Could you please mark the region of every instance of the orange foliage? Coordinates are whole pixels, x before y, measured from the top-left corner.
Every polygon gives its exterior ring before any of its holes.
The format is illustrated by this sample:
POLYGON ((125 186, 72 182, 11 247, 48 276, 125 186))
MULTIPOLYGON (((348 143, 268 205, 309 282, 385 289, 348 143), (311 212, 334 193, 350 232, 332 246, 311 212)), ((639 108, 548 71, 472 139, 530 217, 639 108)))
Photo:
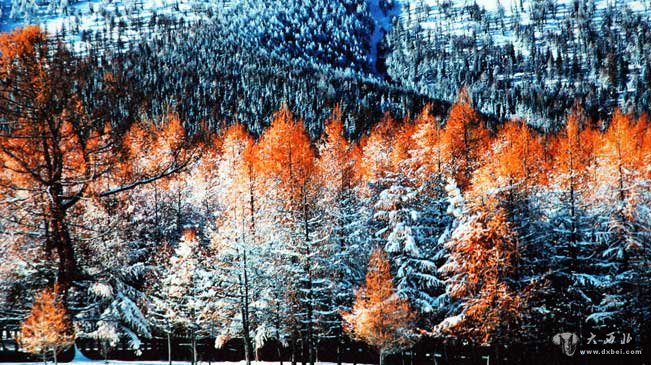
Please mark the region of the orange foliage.
POLYGON ((500 131, 497 137, 497 143, 503 143, 497 155, 497 170, 498 176, 505 177, 512 183, 523 181, 526 185, 536 181, 543 167, 543 147, 540 138, 523 122, 508 122, 500 131))
POLYGON ((484 126, 479 116, 473 108, 467 90, 462 89, 459 94, 457 101, 451 107, 442 137, 443 149, 443 157, 447 164, 449 172, 456 180, 459 187, 463 189, 469 186, 472 171, 476 168, 479 161, 479 157, 489 137, 489 132, 484 126))
POLYGON ((641 115, 636 124, 639 130, 644 131, 640 133, 640 140, 641 160, 641 166, 645 166, 644 167, 641 172, 645 175, 647 179, 651 179, 651 123, 648 118, 648 115, 645 113, 641 115))
POLYGON ((20 65, 14 62, 15 58, 26 59, 37 57, 42 61, 47 51, 47 35, 37 26, 27 26, 27 27, 15 29, 12 32, 0 34, 0 72, 6 72, 20 65))
MULTIPOLYGON (((326 122, 324 135, 319 147, 319 157, 317 163, 319 176, 330 183, 326 185, 326 193, 337 194, 351 187, 355 184, 355 172, 354 168, 356 159, 353 154, 359 153, 357 149, 353 150, 351 145, 344 135, 344 127, 340 107, 336 106, 331 116, 326 122)), ((336 199, 332 195, 329 199, 336 199)))
POLYGON ((343 318, 345 322, 345 329, 352 337, 363 341, 381 351, 381 359, 384 354, 411 346, 414 341, 414 337, 410 332, 416 317, 407 300, 402 299, 397 296, 390 271, 390 264, 383 250, 376 249, 371 253, 365 284, 356 293, 356 299, 351 313, 343 313, 343 318))
POLYGON ((500 129, 491 146, 490 150, 485 153, 485 162, 473 173, 471 195, 482 199, 488 192, 495 192, 508 191, 510 199, 515 192, 525 192, 534 184, 546 181, 546 171, 544 156, 544 149, 540 137, 523 122, 519 121, 509 121, 500 129))
POLYGON ((229 127, 224 134, 222 142, 222 155, 228 155, 233 159, 241 159, 247 162, 254 162, 256 158, 254 150, 255 142, 253 138, 242 124, 236 123, 229 127))
POLYGON ((598 132, 586 127, 587 121, 582 108, 576 104, 568 115, 565 130, 558 136, 554 142, 555 159, 554 164, 555 169, 559 172, 573 176, 582 174, 587 172, 587 168, 592 161, 593 157, 593 147, 595 140, 598 136, 598 132))
POLYGON ((58 352, 74 343, 74 338, 65 307, 58 297, 59 295, 57 285, 52 289, 46 288, 36 297, 29 315, 23 322, 21 326, 21 330, 17 340, 23 350, 31 353, 42 354, 44 360, 47 353, 51 352, 55 357, 58 352))
POLYGON ((410 122, 406 117, 395 132, 391 145, 391 156, 390 158, 392 171, 398 173, 406 173, 404 162, 408 160, 412 137, 415 131, 415 125, 410 122))
POLYGON ((427 104, 415 120, 415 129, 412 135, 409 144, 412 148, 410 152, 412 158, 409 170, 415 172, 420 179, 422 180, 431 178, 433 174, 441 174, 443 161, 442 156, 442 145, 441 140, 442 134, 442 130, 435 117, 431 115, 431 105, 427 104))
POLYGON ((464 308, 462 320, 443 330, 483 343, 489 343, 494 336, 499 335, 498 331, 517 322, 524 299, 521 292, 519 296, 510 290, 504 279, 510 275, 517 269, 515 265, 517 258, 517 240, 512 232, 504 210, 493 206, 483 210, 470 222, 471 226, 464 230, 462 235, 455 235, 447 245, 451 248, 451 254, 458 266, 453 272, 461 275, 456 277, 459 281, 449 293, 453 299, 463 299, 468 303, 464 308))
POLYGON ((648 126, 641 123, 635 123, 631 115, 624 114, 617 108, 613 115, 609 126, 604 135, 604 141, 600 147, 600 154, 619 167, 632 170, 640 168, 643 162, 643 148, 642 143, 644 131, 648 126))
POLYGON ((181 160, 180 155, 186 155, 186 132, 182 122, 177 114, 170 114, 160 122, 158 126, 151 122, 146 122, 133 123, 123 138, 122 143, 127 155, 114 170, 114 175, 123 179, 131 179, 135 177, 148 177, 165 170, 176 160, 181 160))
POLYGON ((259 152, 258 167, 265 176, 276 179, 279 188, 278 193, 285 194, 287 202, 297 202, 303 195, 307 193, 306 189, 314 177, 315 167, 315 155, 309 138, 304 128, 302 120, 298 122, 285 104, 273 117, 271 125, 265 132, 259 142, 259 152))
POLYGON ((392 151, 394 144, 394 137, 399 129, 395 121, 390 114, 385 113, 383 119, 373 127, 369 135, 363 138, 360 142, 362 150, 362 158, 359 164, 361 181, 365 183, 375 180, 387 173, 393 171, 393 155, 392 151))
POLYGON ((253 138, 242 124, 236 124, 229 127, 224 135, 222 157, 219 165, 220 193, 220 199, 225 208, 222 219, 229 219, 242 222, 247 224, 245 232, 238 235, 250 234, 254 236, 254 227, 256 204, 259 195, 258 188, 259 177, 256 165, 259 159, 257 146, 253 138))

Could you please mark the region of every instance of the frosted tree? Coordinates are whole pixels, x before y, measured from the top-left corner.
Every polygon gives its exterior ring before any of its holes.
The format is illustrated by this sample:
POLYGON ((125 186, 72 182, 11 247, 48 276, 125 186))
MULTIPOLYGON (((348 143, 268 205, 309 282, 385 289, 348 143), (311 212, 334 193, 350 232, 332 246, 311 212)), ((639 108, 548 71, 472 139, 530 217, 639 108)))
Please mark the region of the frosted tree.
POLYGON ((446 280, 446 292, 451 301, 449 316, 435 327, 435 333, 442 333, 465 338, 480 344, 491 343, 517 336, 513 325, 518 323, 524 299, 523 293, 516 293, 511 286, 510 278, 513 273, 513 264, 518 255, 516 243, 517 238, 511 230, 503 210, 494 206, 465 216, 455 228, 446 244, 449 254, 448 260, 440 269, 446 280))
POLYGON ((80 330, 78 336, 98 339, 104 346, 104 355, 107 356, 110 349, 116 346, 121 339, 126 339, 131 349, 140 351, 141 339, 152 337, 150 324, 145 314, 151 299, 145 294, 143 281, 151 268, 148 257, 155 249, 156 243, 151 236, 141 235, 140 229, 131 229, 139 219, 135 219, 140 201, 134 199, 142 196, 135 194, 129 199, 120 199, 116 197, 109 199, 88 201, 84 203, 84 210, 76 224, 79 236, 85 238, 85 250, 80 252, 78 256, 79 263, 91 273, 83 282, 83 290, 70 290, 70 301, 80 308, 74 317, 80 330))
POLYGON ((192 364, 197 363, 197 352, 196 348, 197 338, 201 337, 205 332, 204 324, 209 315, 205 310, 207 307, 206 303, 211 301, 214 295, 213 284, 204 266, 204 256, 195 232, 191 230, 186 230, 169 262, 169 269, 162 281, 162 289, 158 296, 158 304, 163 307, 165 315, 172 324, 191 339, 192 364))
POLYGON ((553 163, 554 172, 551 176, 551 183, 546 194, 544 212, 552 228, 545 230, 550 240, 557 243, 550 248, 548 265, 556 269, 549 275, 550 287, 547 292, 550 313, 546 313, 544 318, 552 319, 581 334, 585 326, 583 318, 587 317, 592 306, 597 304, 597 297, 604 283, 601 276, 603 272, 593 259, 594 253, 602 250, 604 242, 597 238, 601 236, 594 212, 590 210, 585 199, 592 185, 591 168, 594 157, 594 145, 598 132, 589 127, 582 109, 578 104, 568 114, 566 128, 552 141, 555 153, 553 163))
POLYGON ((549 282, 548 275, 553 265, 550 261, 550 253, 554 251, 555 245, 544 232, 548 232, 552 230, 542 218, 544 203, 534 197, 541 197, 543 190, 540 185, 547 183, 549 177, 544 173, 549 166, 544 155, 544 147, 541 137, 523 122, 515 120, 507 122, 501 126, 485 153, 485 159, 481 166, 473 172, 472 183, 466 198, 476 201, 499 200, 511 228, 519 237, 516 243, 517 256, 513 261, 513 271, 510 279, 518 290, 532 294, 528 295, 527 310, 522 315, 522 321, 527 323, 522 327, 530 330, 522 333, 532 339, 538 334, 548 310, 545 300, 549 282))
POLYGON ((285 294, 285 298, 293 308, 291 312, 292 321, 297 325, 296 331, 300 332, 304 352, 310 363, 315 363, 315 302, 320 280, 314 258, 319 257, 319 243, 325 239, 319 227, 323 212, 316 204, 320 183, 315 164, 315 155, 308 136, 301 121, 295 119, 287 107, 283 106, 274 116, 272 123, 259 142, 261 169, 266 181, 265 192, 272 207, 270 211, 277 223, 276 236, 270 238, 281 269, 276 271, 289 280, 285 294))
POLYGON ((321 339, 335 338, 337 345, 337 362, 341 363, 342 346, 344 341, 341 313, 351 310, 353 298, 353 288, 363 280, 364 270, 358 265, 358 261, 368 256, 369 250, 366 240, 365 212, 357 194, 359 177, 357 169, 360 159, 360 150, 358 146, 347 141, 344 135, 341 109, 337 106, 326 123, 326 128, 318 147, 319 157, 317 163, 317 167, 320 178, 323 182, 319 196, 318 205, 324 207, 323 228, 326 238, 319 248, 320 254, 317 258, 317 264, 321 275, 320 290, 316 308, 316 319, 321 339))
POLYGON ((645 163, 644 146, 644 130, 647 126, 643 119, 636 122, 632 115, 623 114, 620 110, 615 110, 606 132, 601 137, 601 142, 595 152, 596 158, 596 193, 589 196, 597 217, 605 242, 602 251, 593 259, 602 270, 600 290, 601 294, 587 320, 597 326, 607 326, 612 323, 625 322, 632 333, 640 333, 644 312, 636 309, 644 307, 644 301, 649 299, 640 294, 645 287, 645 262, 644 253, 650 241, 644 232, 648 232, 649 226, 644 207, 647 203, 646 188, 647 179, 639 175, 645 163))
POLYGON ((409 151, 415 127, 407 122, 399 126, 392 126, 390 121, 386 120, 372 132, 364 148, 364 159, 369 167, 376 168, 381 165, 381 170, 371 172, 369 183, 371 194, 367 201, 373 213, 370 224, 375 242, 382 245, 388 254, 394 268, 397 292, 403 298, 411 300, 414 308, 421 313, 432 312, 436 305, 437 291, 442 285, 435 274, 436 266, 433 260, 433 247, 424 245, 430 234, 421 224, 421 209, 426 208, 420 205, 418 189, 416 179, 409 169, 409 151), (377 154, 378 150, 384 150, 382 154, 377 154), (385 129, 393 130, 387 133, 385 129))
MULTIPOLYGON (((261 188, 256 164, 258 158, 253 139, 241 124, 236 124, 226 131, 223 141, 223 152, 219 165, 221 190, 218 197, 222 203, 221 212, 211 244, 216 255, 212 258, 213 275, 219 277, 215 302, 211 310, 218 319, 220 335, 219 339, 243 338, 245 361, 249 365, 253 357, 254 335, 256 331, 256 307, 263 290, 267 284, 262 241, 257 232, 259 228, 260 202, 261 188)), ((224 343, 218 339, 217 345, 224 343)), ((257 348, 263 345, 255 343, 257 348)))

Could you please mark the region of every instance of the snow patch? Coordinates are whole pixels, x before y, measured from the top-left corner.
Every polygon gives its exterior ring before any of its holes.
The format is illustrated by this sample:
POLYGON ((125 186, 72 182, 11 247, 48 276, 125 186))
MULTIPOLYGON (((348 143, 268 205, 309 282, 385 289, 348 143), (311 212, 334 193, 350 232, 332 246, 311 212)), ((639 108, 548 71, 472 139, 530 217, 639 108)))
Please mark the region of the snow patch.
MULTIPOLYGON (((369 0, 368 4, 370 12, 375 22, 374 30, 370 38, 370 48, 368 60, 373 70, 377 72, 377 68, 378 48, 379 44, 383 38, 391 29, 392 19, 400 14, 400 5, 397 1, 393 1, 393 6, 386 12, 380 5, 380 0, 369 0)), ((387 2, 391 5, 391 0, 387 2)))

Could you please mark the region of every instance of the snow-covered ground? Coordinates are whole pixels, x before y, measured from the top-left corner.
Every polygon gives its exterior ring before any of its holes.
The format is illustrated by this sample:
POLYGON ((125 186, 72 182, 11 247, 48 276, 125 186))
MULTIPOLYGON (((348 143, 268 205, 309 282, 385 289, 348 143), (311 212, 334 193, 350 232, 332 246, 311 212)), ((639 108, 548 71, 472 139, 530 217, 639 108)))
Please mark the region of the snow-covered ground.
MULTIPOLYGON (((165 365, 170 364, 166 361, 129 361, 109 360, 107 364, 117 365, 123 364, 125 365, 129 364, 152 365, 165 365)), ((71 364, 84 365, 84 364, 93 365, 106 364, 103 360, 99 360, 95 361, 91 360, 74 360, 71 364)), ((209 362, 213 365, 245 365, 245 361, 240 361, 238 362, 209 362)), ((280 362, 254 361, 253 360, 252 365, 280 365, 280 362)), ((40 363, 33 362, 31 363, 2 363, 2 365, 36 365, 40 363)), ((184 361, 173 361, 173 364, 177 365, 186 364, 190 364, 190 362, 184 361)), ((324 362, 317 362, 318 365, 335 365, 334 363, 324 362)), ((210 363, 206 361, 201 361, 197 363, 202 365, 210 363)), ((288 362, 284 362, 284 365, 290 364, 288 362)), ((48 364, 52 364, 50 361, 48 364)), ((343 364, 347 365, 351 364, 343 364)))
MULTIPOLYGON (((87 358, 77 349, 75 355, 71 363, 78 365, 95 365, 106 364, 106 362, 102 360, 91 360, 87 358)), ((107 364, 118 365, 138 364, 143 365, 168 365, 169 361, 131 361, 109 360, 107 364)), ((244 365, 246 364, 244 360, 240 361, 234 362, 217 362, 199 361, 198 364, 205 365, 203 364, 220 365, 244 365)), ((42 362, 7 362, 9 363, 0 362, 1 365, 35 365, 42 364, 42 362)), ((260 361, 253 361, 251 365, 280 365, 280 362, 260 361)), ((190 364, 188 361, 173 361, 173 364, 177 365, 190 364)), ((327 362, 321 362, 317 361, 316 365, 336 365, 335 363, 327 362)), ((286 360, 283 364, 284 365, 290 364, 286 360)), ((47 364, 54 364, 51 361, 47 364)), ((357 364, 360 365, 369 365, 367 364, 357 364)), ((352 365, 350 364, 343 364, 346 365, 352 365)))

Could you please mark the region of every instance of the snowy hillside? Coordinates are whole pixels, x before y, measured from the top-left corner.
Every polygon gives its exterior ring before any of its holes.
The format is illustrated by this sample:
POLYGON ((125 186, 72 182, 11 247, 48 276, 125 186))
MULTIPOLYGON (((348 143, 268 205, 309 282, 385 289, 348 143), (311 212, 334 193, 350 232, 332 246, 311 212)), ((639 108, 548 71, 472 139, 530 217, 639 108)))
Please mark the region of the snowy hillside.
POLYGON ((387 61, 390 76, 397 81, 435 98, 454 100, 460 84, 468 86, 475 102, 483 111, 503 118, 518 115, 539 119, 538 124, 563 119, 565 110, 575 97, 585 98, 591 113, 600 113, 616 104, 623 106, 631 105, 638 111, 648 109, 651 98, 646 91, 650 79, 649 30, 651 18, 651 1, 568 0, 518 1, 453 1, 429 0, 425 1, 405 1, 398 26, 394 29, 389 40, 390 54, 387 61))
POLYGON ((647 0, 499 0, 402 0, 281 1, 237 0, 97 0, 85 1, 63 0, 3 0, 0 29, 7 30, 26 23, 42 24, 47 31, 61 35, 78 50, 138 48, 139 42, 177 42, 170 37, 180 29, 187 31, 191 23, 202 23, 200 27, 189 31, 192 37, 211 38, 211 42, 227 43, 291 64, 301 63, 310 67, 329 67, 387 81, 399 88, 437 100, 454 101, 461 85, 467 86, 476 104, 482 112, 504 119, 517 115, 527 116, 531 123, 545 127, 556 125, 563 120, 566 110, 576 97, 584 99, 590 114, 601 116, 615 105, 641 111, 651 107, 651 23, 651 1, 647 0))
POLYGON ((216 10, 226 8, 231 1, 187 0, 74 0, 31 1, 27 0, 3 0, 3 10, 0 25, 0 30, 6 31, 25 24, 39 24, 50 34, 64 34, 66 39, 79 50, 87 50, 96 38, 100 37, 112 44, 127 44, 133 41, 149 37, 151 28, 145 29, 146 24, 162 24, 171 20, 182 21, 190 23, 211 18, 216 10))
MULTIPOLYGON (((363 131, 386 111, 400 117, 415 113, 430 100, 412 91, 390 83, 384 77, 384 61, 387 52, 385 38, 399 9, 398 2, 383 0, 294 0, 182 1, 162 0, 143 1, 127 0, 110 2, 102 0, 78 2, 69 6, 68 16, 52 8, 33 4, 33 21, 42 24, 51 33, 61 34, 78 51, 98 57, 97 85, 102 84, 103 72, 109 72, 120 80, 123 100, 112 103, 111 112, 116 120, 128 119, 146 112, 151 118, 163 115, 173 105, 194 133, 201 123, 213 129, 236 120, 244 123, 257 135, 269 123, 272 113, 284 102, 305 121, 311 136, 317 136, 323 129, 323 121, 337 103, 347 115, 347 133, 355 135, 363 131), (361 99, 360 103, 347 103, 350 98, 361 99)), ((21 25, 18 21, 8 22, 9 15, 5 12, 5 29, 21 25)), ((95 103, 102 98, 89 90, 89 102, 95 103)), ((445 111, 438 103, 436 112, 445 111)))
POLYGON ((332 1, 325 8, 305 1, 285 2, 281 1, 219 0, 59 0, 40 1, 28 0, 0 0, 0 31, 6 31, 27 24, 39 24, 50 34, 64 34, 67 41, 80 50, 89 49, 93 41, 98 37, 113 44, 127 44, 137 40, 146 40, 152 37, 152 24, 161 24, 171 21, 182 21, 189 24, 202 20, 208 22, 218 17, 232 23, 232 31, 244 34, 243 41, 256 41, 261 38, 274 42, 280 47, 279 52, 289 52, 293 56, 316 56, 343 67, 353 66, 374 69, 378 43, 390 29, 392 17, 398 13, 398 3, 387 5, 385 0, 357 1, 332 1), (345 50, 343 54, 328 54, 319 37, 300 43, 303 39, 301 33, 310 33, 322 28, 328 28, 332 39, 327 38, 340 49, 345 50), (359 40, 338 38, 337 33, 357 35, 359 40), (290 34, 296 36, 297 44, 285 36, 290 34), (332 19, 320 24, 320 19, 332 19), (372 13, 367 12, 370 6, 372 13))

